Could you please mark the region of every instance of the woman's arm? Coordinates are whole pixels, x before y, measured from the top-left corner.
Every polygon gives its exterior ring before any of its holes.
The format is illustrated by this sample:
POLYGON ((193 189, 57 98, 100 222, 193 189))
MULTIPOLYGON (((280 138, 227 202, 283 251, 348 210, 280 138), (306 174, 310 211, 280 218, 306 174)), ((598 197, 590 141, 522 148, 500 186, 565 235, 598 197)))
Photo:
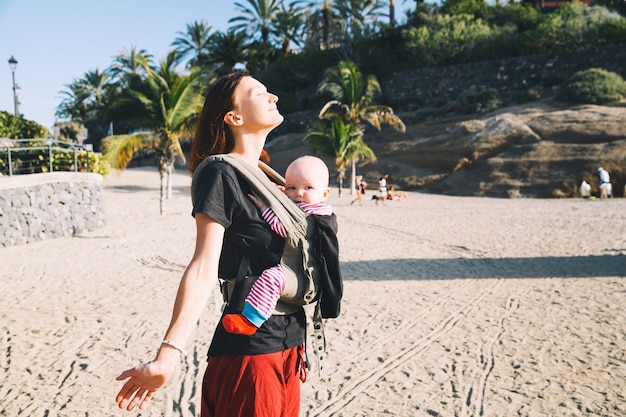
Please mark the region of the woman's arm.
MULTIPOLYGON (((196 243, 194 254, 181 279, 175 301, 171 321, 164 338, 179 346, 183 346, 191 334, 217 280, 219 260, 225 230, 223 226, 205 214, 197 213, 195 217, 197 230, 196 243)), ((141 364, 122 373, 115 379, 122 380, 129 378, 118 393, 116 400, 120 408, 127 408, 130 412, 139 402, 139 408, 143 409, 155 392, 163 386, 172 374, 179 361, 180 351, 171 345, 161 344, 155 359, 147 364, 141 364)))

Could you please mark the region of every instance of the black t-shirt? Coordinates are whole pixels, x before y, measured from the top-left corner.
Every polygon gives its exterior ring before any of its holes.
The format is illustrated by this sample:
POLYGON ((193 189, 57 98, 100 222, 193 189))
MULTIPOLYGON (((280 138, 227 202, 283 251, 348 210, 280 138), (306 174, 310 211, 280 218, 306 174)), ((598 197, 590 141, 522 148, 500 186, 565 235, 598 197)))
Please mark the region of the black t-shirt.
MULTIPOLYGON (((270 229, 268 225, 261 217, 258 209, 249 197, 250 188, 244 178, 237 175, 236 170, 224 162, 213 162, 199 173, 197 191, 194 199, 196 203, 192 215, 199 212, 207 215, 225 227, 225 236, 219 264, 218 273, 220 278, 235 278, 244 252, 249 257, 249 264, 247 275, 253 276, 260 275, 262 271, 279 263, 284 246, 284 240, 270 229)), ((220 321, 216 329, 208 352, 209 356, 220 355, 244 355, 272 353, 296 346, 304 343, 305 333, 305 312, 301 308, 298 312, 287 315, 273 315, 251 336, 235 335, 225 331, 220 321)))

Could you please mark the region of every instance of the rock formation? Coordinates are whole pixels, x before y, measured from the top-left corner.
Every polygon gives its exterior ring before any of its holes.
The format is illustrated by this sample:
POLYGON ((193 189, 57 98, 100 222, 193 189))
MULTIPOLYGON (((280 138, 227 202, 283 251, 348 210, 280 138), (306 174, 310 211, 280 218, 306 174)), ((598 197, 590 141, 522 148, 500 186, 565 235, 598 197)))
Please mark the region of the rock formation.
MULTIPOLYGON (((577 196, 579 184, 584 180, 590 183, 594 194, 598 193, 597 167, 602 166, 611 173, 614 194, 621 197, 626 183, 626 105, 602 106, 589 105, 570 107, 551 101, 543 101, 520 106, 507 108, 483 115, 444 117, 407 126, 405 135, 387 127, 380 132, 369 130, 365 133, 365 140, 379 158, 375 162, 360 161, 357 169, 372 185, 384 171, 390 174, 390 183, 402 189, 465 196, 557 198, 577 196)), ((288 134, 275 139, 268 144, 273 166, 282 172, 293 158, 313 151, 302 140, 305 134, 288 134)), ((332 169, 333 160, 326 160, 332 169)))

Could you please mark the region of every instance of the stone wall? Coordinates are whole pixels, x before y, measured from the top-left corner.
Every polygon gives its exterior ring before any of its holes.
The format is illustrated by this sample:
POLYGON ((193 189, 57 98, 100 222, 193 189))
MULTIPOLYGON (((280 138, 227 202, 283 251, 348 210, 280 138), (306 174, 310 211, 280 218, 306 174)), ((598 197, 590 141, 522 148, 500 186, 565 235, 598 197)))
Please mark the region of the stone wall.
POLYGON ((460 93, 473 87, 478 89, 487 88, 496 88, 505 100, 512 100, 529 93, 530 88, 541 92, 559 85, 575 72, 590 68, 599 67, 619 74, 626 79, 626 44, 616 44, 587 49, 550 54, 536 55, 431 68, 425 68, 397 73, 380 83, 386 104, 390 105, 396 112, 409 111, 425 108, 441 107, 454 102, 460 93))
POLYGON ((90 173, 56 172, 14 176, 0 176, 0 247, 18 245, 46 239, 70 236, 104 227, 106 223, 103 204, 102 175, 90 173))

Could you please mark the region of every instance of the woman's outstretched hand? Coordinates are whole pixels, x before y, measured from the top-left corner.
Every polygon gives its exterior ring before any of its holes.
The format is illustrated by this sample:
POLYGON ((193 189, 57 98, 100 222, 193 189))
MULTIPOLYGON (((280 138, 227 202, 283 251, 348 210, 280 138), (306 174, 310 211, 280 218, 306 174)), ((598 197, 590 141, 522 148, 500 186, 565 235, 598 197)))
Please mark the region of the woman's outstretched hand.
POLYGON ((160 389, 166 382, 169 378, 173 370, 168 372, 163 370, 161 365, 156 360, 148 363, 138 365, 121 373, 116 379, 120 381, 128 379, 120 390, 116 397, 119 408, 125 408, 130 412, 139 402, 139 409, 144 409, 156 391, 160 389))

